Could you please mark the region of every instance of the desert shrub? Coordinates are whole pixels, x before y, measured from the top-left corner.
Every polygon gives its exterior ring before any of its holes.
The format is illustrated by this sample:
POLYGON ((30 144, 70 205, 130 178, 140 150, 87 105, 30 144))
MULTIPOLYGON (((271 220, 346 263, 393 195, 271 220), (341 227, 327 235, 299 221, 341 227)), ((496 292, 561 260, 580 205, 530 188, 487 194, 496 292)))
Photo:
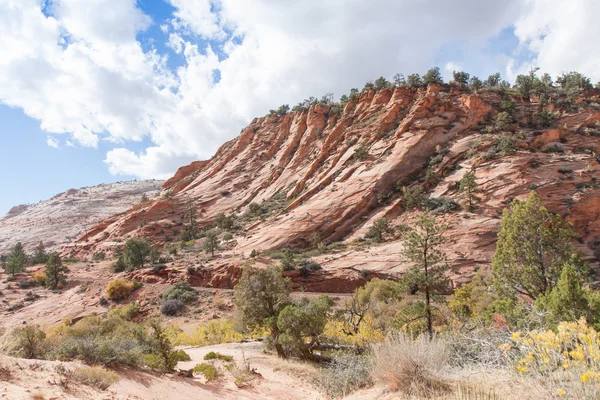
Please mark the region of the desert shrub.
POLYGON ((326 368, 322 369, 315 379, 315 383, 326 396, 328 398, 335 399, 345 397, 355 391, 368 386, 372 385, 372 381, 371 374, 372 366, 368 357, 363 355, 347 354, 343 354, 333 358, 331 364, 326 368))
POLYGON ((512 115, 505 111, 502 111, 498 113, 494 126, 495 131, 510 131, 514 129, 514 121, 512 115))
POLYGON ((117 382, 119 378, 117 374, 102 367, 94 366, 81 366, 74 369, 70 375, 74 380, 90 386, 95 387, 101 390, 105 390, 113 384, 117 382))
POLYGON ((180 361, 191 361, 191 358, 188 353, 187 353, 183 350, 174 350, 173 352, 172 350, 172 355, 175 360, 179 362, 180 361))
POLYGON ((134 283, 123 279, 116 278, 109 283, 106 288, 107 297, 112 300, 118 301, 129 297, 134 290, 134 283))
POLYGON ((298 262, 297 268, 300 273, 300 275, 306 278, 311 274, 309 273, 322 269, 322 266, 320 264, 313 260, 309 260, 303 259, 298 262))
POLYGON ((430 209, 432 212, 439 213, 445 213, 458 210, 460 207, 458 203, 451 199, 446 197, 437 197, 435 198, 429 198, 426 203, 426 207, 430 209))
POLYGON ((548 330, 538 330, 527 332, 513 332, 512 341, 503 346, 508 358, 512 360, 517 371, 522 374, 532 377, 540 382, 548 382, 539 386, 540 390, 545 391, 549 398, 554 397, 559 389, 563 395, 569 398, 585 399, 600 398, 600 387, 598 383, 600 379, 600 333, 588 326, 583 319, 576 322, 561 322, 556 331, 548 330))
POLYGON ((145 348, 129 333, 126 337, 122 332, 118 334, 109 331, 102 334, 87 333, 81 336, 73 336, 74 331, 68 331, 67 334, 54 341, 52 349, 48 358, 65 361, 77 359, 89 364, 99 364, 109 366, 138 366, 141 364, 143 355, 145 348))
POLYGON ((42 286, 46 284, 47 276, 45 272, 43 271, 38 271, 33 274, 33 277, 35 281, 38 285, 42 285, 42 286))
POLYGON ((387 386, 390 391, 398 391, 408 396, 414 396, 422 398, 437 398, 441 395, 450 391, 450 386, 440 376, 440 371, 447 365, 449 354, 448 350, 444 342, 437 338, 430 339, 425 336, 421 336, 415 339, 401 333, 391 335, 383 342, 373 346, 373 378, 387 386))
POLYGON ((162 296, 163 301, 166 301, 175 299, 180 301, 183 303, 189 303, 195 301, 197 298, 197 293, 186 281, 181 281, 176 283, 167 290, 162 296))
POLYGON ((10 337, 8 348, 8 354, 22 358, 35 359, 42 358, 45 353, 45 344, 46 334, 42 331, 40 329, 38 325, 27 325, 27 326, 13 330, 9 337, 10 337))
POLYGON ((168 372, 173 370, 176 366, 178 361, 184 359, 188 360, 191 358, 185 352, 173 350, 173 346, 168 337, 168 333, 159 320, 154 319, 149 322, 149 326, 152 330, 148 339, 150 350, 147 354, 144 355, 144 361, 147 366, 155 370, 168 372))
POLYGON ((112 263, 109 268, 110 272, 115 273, 124 272, 127 268, 127 266, 122 255, 119 255, 119 256, 116 262, 112 263))
POLYGON ((144 239, 140 238, 132 238, 127 241, 124 248, 123 253, 123 258, 128 270, 133 270, 143 268, 145 263, 148 262, 152 251, 152 249, 148 241, 144 239))
POLYGON ((202 358, 205 360, 212 360, 216 359, 224 361, 229 362, 233 361, 233 356, 226 355, 216 352, 212 351, 208 353, 202 358))
POLYGON ((424 200, 423 193, 422 195, 423 190, 421 186, 408 187, 404 186, 401 188, 402 196, 402 206, 408 211, 410 211, 420 207, 423 205, 424 200))
POLYGON ((357 289, 343 307, 343 316, 342 321, 329 323, 326 329, 328 337, 336 337, 336 341, 340 342, 339 333, 343 332, 348 338, 341 338, 341 344, 354 344, 360 346, 368 344, 369 335, 373 341, 383 340, 383 332, 388 330, 395 318, 404 289, 400 283, 389 280, 374 278, 361 287, 357 289), (368 341, 362 340, 363 336, 368 341))
POLYGON ((247 214, 251 216, 258 217, 265 213, 266 211, 263 207, 263 206, 255 202, 248 204, 247 209, 247 214))
POLYGON ((545 153, 564 153, 565 149, 564 150, 564 146, 558 143, 551 143, 547 145, 541 150, 545 153))
POLYGON ((19 288, 23 289, 27 289, 32 287, 34 285, 28 280, 21 280, 17 282, 19 283, 18 284, 19 288))
POLYGON ((212 320, 195 328, 190 333, 174 330, 170 330, 170 341, 176 345, 205 346, 211 345, 234 342, 242 340, 245 336, 235 330, 233 321, 225 319, 219 319, 215 320, 212 320))
POLYGON ((193 371, 196 373, 202 374, 205 378, 207 382, 210 382, 216 380, 220 374, 218 370, 214 364, 208 363, 201 363, 194 366, 193 371))
POLYGON ((176 315, 184 309, 185 309, 185 304, 181 301, 177 299, 171 299, 169 300, 163 301, 160 305, 160 309, 161 313, 168 316, 172 316, 176 315))
POLYGON ((233 228, 235 223, 235 215, 232 214, 228 216, 223 213, 220 213, 216 215, 215 219, 215 223, 216 225, 219 229, 228 230, 233 228))
POLYGON ((124 306, 116 307, 109 311, 108 316, 111 317, 116 317, 121 318, 130 322, 135 316, 139 314, 140 309, 138 303, 134 301, 124 306))
POLYGON ((385 235, 392 234, 394 233, 394 229, 391 225, 390 220, 384 217, 378 219, 369 227, 366 237, 374 239, 376 242, 380 242, 384 241, 385 235))
POLYGON ((101 252, 103 251, 99 252, 95 252, 92 257, 92 260, 95 261, 100 261, 105 260, 106 256, 105 252, 101 252))
POLYGON ((297 265, 297 263, 295 259, 295 254, 290 250, 284 250, 280 259, 280 264, 283 271, 291 271, 295 269, 297 265))
POLYGON ((450 355, 448 361, 449 365, 453 367, 464 368, 468 367, 503 368, 509 365, 509 361, 502 350, 502 346, 510 340, 511 332, 507 329, 498 329, 495 327, 490 327, 480 324, 476 324, 465 329, 465 325, 459 324, 450 324, 439 338, 445 343, 450 355))
POLYGON ((369 153, 369 150, 367 146, 363 143, 361 143, 354 151, 353 155, 353 159, 356 160, 364 160, 368 157, 369 153))

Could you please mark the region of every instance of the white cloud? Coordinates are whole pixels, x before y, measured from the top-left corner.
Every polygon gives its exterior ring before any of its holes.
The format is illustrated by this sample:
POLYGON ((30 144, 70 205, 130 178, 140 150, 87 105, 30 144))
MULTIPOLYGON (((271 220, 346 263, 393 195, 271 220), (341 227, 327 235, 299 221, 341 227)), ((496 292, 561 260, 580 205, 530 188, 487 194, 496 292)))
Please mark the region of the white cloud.
POLYGON ((59 141, 55 138, 50 136, 48 136, 46 142, 48 146, 56 149, 60 149, 59 141))
POLYGON ((444 67, 443 73, 442 73, 445 80, 446 81, 451 81, 453 78, 453 72, 456 71, 463 71, 463 67, 454 61, 448 61, 444 67))
POLYGON ((563 72, 578 71, 590 76, 595 81, 600 79, 600 53, 598 49, 597 39, 600 35, 600 25, 596 19, 600 12, 600 3, 596 0, 572 0, 568 1, 554 0, 529 0, 523 13, 515 23, 515 34, 519 39, 523 50, 532 52, 533 57, 527 62, 519 63, 515 60, 509 66, 513 76, 519 73, 526 73, 532 65, 540 67, 542 71, 550 73, 554 77, 563 72))
POLYGON ((223 39, 226 35, 222 25, 219 20, 219 16, 216 10, 219 4, 217 0, 168 0, 169 3, 177 9, 174 13, 175 18, 172 21, 173 27, 178 30, 183 28, 188 30, 192 33, 210 39, 223 39))
MULTIPOLYGON (((525 50, 540 51, 536 61, 554 70, 572 69, 600 71, 594 41, 599 29, 592 19, 600 5, 592 1, 576 0, 568 4, 554 0, 554 7, 541 0, 522 1, 466 0, 451 2, 444 0, 399 1, 375 0, 288 1, 256 0, 167 0, 177 9, 167 21, 154 21, 165 36, 165 42, 184 63, 174 71, 167 67, 167 55, 142 48, 137 35, 149 27, 153 21, 139 10, 134 0, 50 0, 49 15, 42 13, 43 0, 0 0, 0 102, 23 109, 26 114, 39 121, 47 133, 68 135, 71 145, 96 147, 101 139, 124 147, 109 151, 105 161, 113 174, 131 174, 143 177, 166 177, 179 166, 192 160, 210 157, 221 143, 233 137, 253 118, 283 103, 293 103, 307 97, 332 92, 339 95, 381 75, 391 78, 394 73, 423 72, 435 63, 437 50, 450 43, 472 43, 476 48, 516 20, 516 34, 525 50), (154 144, 137 154, 125 148, 129 142, 148 139, 154 144), (220 82, 213 81, 216 69, 220 74, 220 82)), ((459 66, 449 62, 444 70, 447 75, 459 66)), ((500 54, 494 64, 506 62, 500 54)), ((520 64, 512 60, 516 72, 520 64)))

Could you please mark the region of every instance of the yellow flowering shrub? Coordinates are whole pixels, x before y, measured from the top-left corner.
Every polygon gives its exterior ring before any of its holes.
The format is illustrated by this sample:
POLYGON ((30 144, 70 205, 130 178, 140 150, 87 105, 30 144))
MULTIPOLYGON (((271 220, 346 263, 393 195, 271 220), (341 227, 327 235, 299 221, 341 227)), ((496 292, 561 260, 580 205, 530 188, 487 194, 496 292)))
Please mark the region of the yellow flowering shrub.
POLYGON ((343 345, 349 345, 363 347, 367 345, 380 342, 384 340, 385 336, 384 332, 380 329, 377 328, 374 319, 369 316, 368 315, 359 326, 358 332, 354 334, 349 334, 344 331, 345 323, 340 320, 332 319, 328 321, 324 329, 323 335, 328 341, 343 345))
MULTIPOLYGON (((177 345, 205 346, 239 341, 247 337, 234 329, 234 322, 227 319, 215 319, 196 327, 190 332, 185 332, 171 325, 167 328, 167 333, 172 344, 177 345)), ((250 337, 255 338, 267 336, 268 332, 262 330, 251 332, 250 337)))
MULTIPOLYGON (((600 398, 600 333, 588 325, 583 318, 576 322, 563 322, 559 323, 557 330, 535 331, 525 333, 517 332, 512 333, 512 345, 504 345, 500 348, 505 350, 507 355, 512 354, 516 370, 524 374, 542 377, 550 377, 553 381, 564 383, 566 387, 577 388, 578 395, 571 393, 570 397, 574 396, 576 398, 583 393, 591 398, 600 398)), ((562 397, 570 393, 566 388, 560 390, 555 394, 562 397)))

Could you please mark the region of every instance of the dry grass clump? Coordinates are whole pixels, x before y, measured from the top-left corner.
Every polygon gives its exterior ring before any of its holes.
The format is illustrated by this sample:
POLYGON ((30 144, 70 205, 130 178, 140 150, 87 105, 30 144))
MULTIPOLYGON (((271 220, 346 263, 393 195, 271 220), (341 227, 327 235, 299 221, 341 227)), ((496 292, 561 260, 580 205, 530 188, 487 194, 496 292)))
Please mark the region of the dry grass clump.
POLYGON ((100 367, 82 366, 74 369, 71 375, 73 379, 86 385, 95 387, 101 390, 105 390, 113 384, 117 382, 120 378, 113 372, 100 367))
POLYGON ((352 354, 348 353, 335 357, 330 365, 319 372, 315 377, 315 383, 325 395, 328 398, 341 398, 346 396, 355 391, 372 385, 372 381, 371 374, 372 366, 368 356, 352 354))
POLYGON ((398 391, 410 396, 425 398, 436 398, 451 391, 451 387, 445 380, 440 377, 442 369, 447 365, 450 353, 444 342, 436 338, 430 340, 424 336, 413 339, 403 333, 396 333, 387 337, 385 341, 373 347, 373 371, 372 375, 374 379, 386 385, 390 391, 398 391))

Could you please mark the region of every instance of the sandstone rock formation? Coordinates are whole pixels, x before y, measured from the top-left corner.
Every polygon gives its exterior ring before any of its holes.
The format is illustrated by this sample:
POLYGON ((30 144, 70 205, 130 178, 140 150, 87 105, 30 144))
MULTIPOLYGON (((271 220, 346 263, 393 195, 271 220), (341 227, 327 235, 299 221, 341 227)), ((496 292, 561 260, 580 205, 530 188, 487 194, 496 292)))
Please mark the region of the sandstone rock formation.
MULTIPOLYGON (((536 189, 549 209, 572 222, 580 235, 581 249, 592 264, 597 262, 588 244, 600 235, 600 138, 598 93, 592 90, 573 105, 558 99, 547 105, 513 96, 515 128, 505 132, 493 128, 504 95, 495 91, 470 92, 455 86, 430 86, 422 89, 399 88, 365 92, 345 105, 343 112, 323 103, 283 116, 271 115, 253 120, 236 139, 224 144, 210 160, 197 162, 183 168, 165 184, 162 196, 148 204, 135 206, 121 214, 108 218, 89 230, 66 250, 72 254, 87 255, 98 249, 109 251, 130 236, 146 236, 159 246, 176 241, 182 228, 185 204, 191 201, 198 211, 200 226, 211 227, 218 213, 242 215, 253 202, 275 211, 267 216, 246 219, 247 223, 235 235, 235 247, 230 251, 243 259, 252 251, 309 246, 309 237, 316 233, 323 242, 360 243, 371 223, 384 216, 391 219, 395 225, 410 225, 416 215, 402 208, 401 186, 421 186, 430 198, 445 198, 461 203, 457 183, 468 170, 475 172, 482 200, 477 210, 470 212, 458 209, 438 216, 449 225, 447 253, 452 266, 451 278, 457 284, 468 281, 476 269, 490 264, 502 211, 514 197, 521 198, 536 189), (553 120, 541 121, 541 111, 552 112, 553 120)), ((391 276, 402 274, 407 266, 401 259, 402 241, 398 234, 394 240, 366 247, 354 246, 334 256, 322 255, 315 258, 324 268, 323 274, 340 277, 351 272, 357 276, 364 271, 391 276)), ((222 261, 218 274, 222 274, 229 261, 222 261)), ((328 291, 327 284, 316 282, 320 290, 328 291)))
POLYGON ((125 211, 133 205, 139 203, 142 195, 146 194, 151 199, 160 191, 162 181, 154 180, 147 181, 135 181, 106 184, 78 189, 71 189, 48 200, 33 204, 13 207, 4 217, 0 218, 0 254, 7 252, 14 244, 21 241, 29 252, 42 240, 48 250, 59 249, 64 245, 71 242, 90 227, 113 214, 125 211))

